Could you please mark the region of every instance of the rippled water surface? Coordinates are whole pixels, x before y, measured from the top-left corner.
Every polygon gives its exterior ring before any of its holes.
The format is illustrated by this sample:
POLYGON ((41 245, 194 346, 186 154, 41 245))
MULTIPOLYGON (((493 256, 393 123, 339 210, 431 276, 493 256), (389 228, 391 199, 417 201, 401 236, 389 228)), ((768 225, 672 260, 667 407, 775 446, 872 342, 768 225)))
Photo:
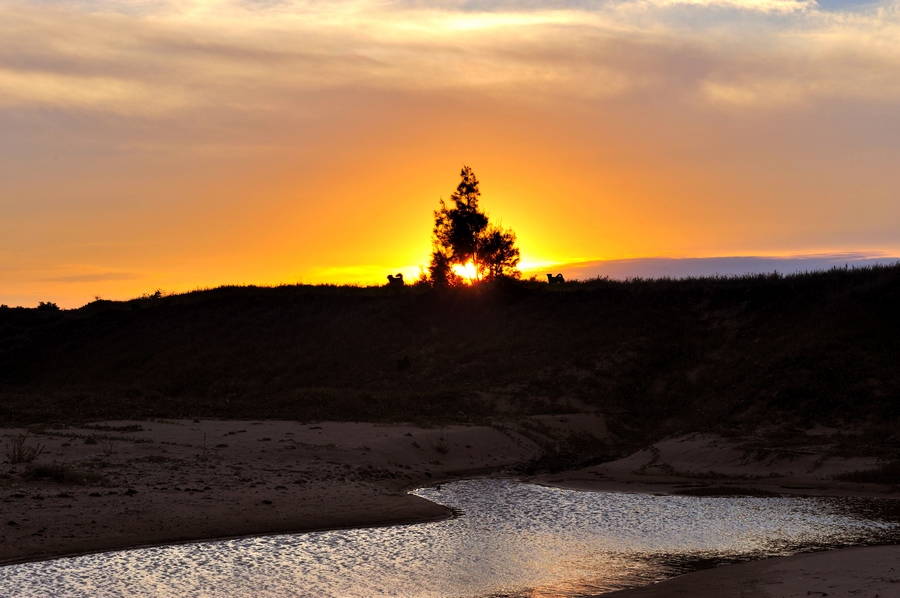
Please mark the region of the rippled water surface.
POLYGON ((898 524, 879 520, 876 503, 837 499, 689 497, 567 491, 504 480, 472 480, 417 490, 416 494, 463 511, 456 519, 427 524, 272 536, 140 549, 0 567, 0 595, 80 597, 145 596, 276 597, 289 596, 344 597, 399 596, 408 597, 585 596, 650 582, 676 574, 697 561, 739 559, 795 552, 799 550, 892 540, 900 531, 898 524))

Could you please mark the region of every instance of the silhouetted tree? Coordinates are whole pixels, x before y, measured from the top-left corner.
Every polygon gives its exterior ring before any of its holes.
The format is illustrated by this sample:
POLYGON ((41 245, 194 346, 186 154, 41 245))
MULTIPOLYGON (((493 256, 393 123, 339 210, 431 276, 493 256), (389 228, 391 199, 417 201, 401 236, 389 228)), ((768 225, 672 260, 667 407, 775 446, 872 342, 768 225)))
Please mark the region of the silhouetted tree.
POLYGON ((515 233, 511 230, 505 230, 497 226, 491 225, 479 236, 478 251, 479 260, 476 265, 479 271, 479 276, 490 280, 502 277, 518 278, 520 273, 517 267, 520 259, 519 249, 515 246, 516 240, 515 233))
POLYGON ((442 247, 435 246, 433 248, 429 270, 430 281, 435 286, 441 287, 448 286, 454 286, 461 283, 462 279, 452 270, 452 262, 448 252, 442 247))
POLYGON ((462 279, 454 270, 454 266, 472 263, 475 269, 477 279, 494 279, 500 277, 518 277, 519 252, 515 245, 516 238, 513 232, 489 224, 489 219, 479 207, 480 192, 477 179, 471 168, 464 165, 460 173, 461 180, 456 189, 450 197, 451 206, 441 199, 439 209, 434 212, 433 246, 429 271, 430 279, 435 286, 453 286, 461 283, 462 279))

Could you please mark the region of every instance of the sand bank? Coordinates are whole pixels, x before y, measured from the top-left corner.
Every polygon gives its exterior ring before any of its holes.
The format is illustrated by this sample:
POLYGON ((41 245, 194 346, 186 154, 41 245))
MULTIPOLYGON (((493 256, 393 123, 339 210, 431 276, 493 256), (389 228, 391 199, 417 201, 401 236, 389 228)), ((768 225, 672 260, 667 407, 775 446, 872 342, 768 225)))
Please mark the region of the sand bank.
POLYGON ((723 437, 711 434, 690 434, 663 440, 623 458, 575 470, 537 476, 534 481, 544 484, 583 490, 697 494, 732 491, 736 494, 752 493, 804 496, 848 496, 882 498, 900 498, 897 487, 874 484, 859 484, 836 479, 840 474, 877 467, 878 460, 871 456, 841 456, 829 439, 834 430, 819 429, 782 443, 776 440, 751 437, 723 437))
POLYGON ((728 565, 693 573, 648 586, 609 594, 609 598, 665 598, 674 597, 709 598, 805 598, 811 596, 827 596, 831 598, 900 598, 900 546, 852 548, 820 553, 803 554, 735 565, 728 565))
MULTIPOLYGON (((527 460, 540 451, 534 443, 515 433, 478 425, 427 429, 411 426, 382 426, 360 423, 321 423, 183 420, 179 421, 103 421, 84 428, 49 429, 29 436, 28 445, 42 444, 45 450, 32 464, 0 465, 0 564, 136 546, 248 535, 430 521, 451 515, 447 508, 405 493, 405 489, 444 479, 487 474, 527 460)), ((0 430, 0 441, 8 441, 23 430, 0 430)))

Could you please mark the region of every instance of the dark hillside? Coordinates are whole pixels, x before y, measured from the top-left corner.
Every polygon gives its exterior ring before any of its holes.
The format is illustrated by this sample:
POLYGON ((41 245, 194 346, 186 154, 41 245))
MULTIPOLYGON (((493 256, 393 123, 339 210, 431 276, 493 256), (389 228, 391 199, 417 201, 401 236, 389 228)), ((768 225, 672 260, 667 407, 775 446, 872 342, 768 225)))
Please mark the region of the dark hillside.
POLYGON ((363 420, 480 420, 495 414, 598 410, 617 415, 618 423, 651 433, 681 429, 752 427, 774 421, 795 424, 896 419, 900 413, 900 266, 778 277, 570 283, 560 286, 529 282, 440 293, 425 289, 290 286, 275 288, 233 287, 127 302, 99 301, 71 311, 0 309, 0 420, 6 423, 175 416, 363 420))

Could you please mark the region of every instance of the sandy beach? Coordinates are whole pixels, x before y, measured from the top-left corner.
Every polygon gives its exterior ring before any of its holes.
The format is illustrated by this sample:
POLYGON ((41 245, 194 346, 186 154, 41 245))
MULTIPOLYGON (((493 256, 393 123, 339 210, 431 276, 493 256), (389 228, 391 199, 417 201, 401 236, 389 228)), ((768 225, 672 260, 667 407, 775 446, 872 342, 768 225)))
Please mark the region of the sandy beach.
MULTIPOLYGON (((272 533, 421 522, 451 516, 449 509, 406 493, 405 489, 451 479, 484 475, 520 475, 521 465, 541 453, 541 442, 570 433, 588 433, 601 438, 607 434, 601 417, 582 415, 539 417, 533 426, 451 426, 443 428, 330 422, 154 420, 97 422, 83 427, 31 431, 27 444, 44 448, 33 464, 0 465, 0 496, 3 512, 0 530, 0 563, 5 564, 144 545, 272 533)), ((532 477, 533 482, 586 490, 664 493, 776 493, 786 495, 817 495, 897 497, 892 488, 833 481, 833 475, 874 466, 873 458, 839 458, 811 449, 762 449, 755 455, 748 440, 695 434, 663 441, 621 459, 573 471, 532 477)), ((900 596, 900 574, 893 569, 900 558, 900 546, 840 550, 720 567, 615 595, 650 596, 900 596)), ((0 429, 0 442, 7 442, 25 430, 0 429)))
MULTIPOLYGON (((481 426, 424 429, 412 426, 383 426, 361 423, 319 423, 185 420, 181 421, 103 421, 84 428, 49 429, 29 436, 28 445, 43 445, 44 451, 33 464, 0 465, 0 495, 3 524, 0 528, 0 564, 142 545, 282 532, 419 522, 449 517, 450 510, 406 493, 405 489, 441 480, 496 472, 531 458, 539 449, 533 442, 512 432, 481 426), (30 474, 33 465, 46 474, 38 478, 30 474)), ((0 430, 2 442, 25 430, 0 430)))

